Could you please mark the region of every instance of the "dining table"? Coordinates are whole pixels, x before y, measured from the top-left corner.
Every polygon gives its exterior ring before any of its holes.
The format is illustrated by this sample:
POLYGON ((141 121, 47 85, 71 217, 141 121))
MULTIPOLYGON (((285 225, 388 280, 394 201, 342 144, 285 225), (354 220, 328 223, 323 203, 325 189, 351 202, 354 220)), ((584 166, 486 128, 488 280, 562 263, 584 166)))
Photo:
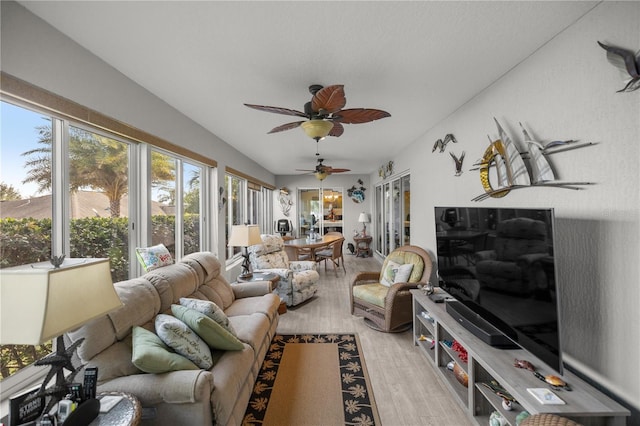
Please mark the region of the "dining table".
POLYGON ((325 235, 320 238, 312 239, 302 237, 304 238, 291 239, 284 241, 284 248, 290 260, 295 260, 306 259, 315 261, 315 251, 328 246, 335 241, 345 238, 341 235, 325 235))

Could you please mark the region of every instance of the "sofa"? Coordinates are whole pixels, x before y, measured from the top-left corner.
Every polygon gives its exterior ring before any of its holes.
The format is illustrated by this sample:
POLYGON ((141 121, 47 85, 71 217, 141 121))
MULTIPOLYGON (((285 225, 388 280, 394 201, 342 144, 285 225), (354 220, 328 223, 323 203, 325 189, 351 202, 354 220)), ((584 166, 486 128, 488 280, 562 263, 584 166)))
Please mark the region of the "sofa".
POLYGON ((131 393, 138 398, 146 414, 150 413, 152 418, 142 424, 165 425, 240 425, 259 370, 278 324, 279 297, 272 293, 270 282, 231 284, 221 274, 223 266, 212 253, 201 252, 188 255, 171 265, 152 270, 141 277, 113 284, 124 306, 115 311, 66 334, 65 339, 68 345, 81 338, 85 339, 78 348, 76 358, 85 367, 98 367, 98 392, 118 391, 131 393), (133 354, 140 352, 135 335, 142 328, 154 332, 155 319, 163 314, 172 314, 172 305, 179 304, 181 298, 198 299, 213 302, 224 311, 240 342, 237 350, 211 350, 212 367, 154 373, 142 372, 132 361, 133 354))
POLYGON ((319 275, 316 269, 316 261, 290 261, 285 249, 283 238, 279 235, 261 234, 262 244, 253 245, 248 248, 250 263, 254 272, 269 272, 277 274, 280 278, 275 291, 288 306, 295 306, 311 298, 316 294, 319 275))

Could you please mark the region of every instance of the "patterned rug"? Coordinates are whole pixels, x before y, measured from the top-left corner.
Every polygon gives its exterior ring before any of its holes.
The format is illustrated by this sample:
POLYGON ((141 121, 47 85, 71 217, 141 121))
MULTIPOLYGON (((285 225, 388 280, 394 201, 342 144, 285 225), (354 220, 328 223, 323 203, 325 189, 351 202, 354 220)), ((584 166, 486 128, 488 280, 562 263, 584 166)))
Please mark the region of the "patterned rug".
POLYGON ((275 335, 259 373, 243 422, 243 426, 256 425, 286 426, 291 425, 318 425, 327 426, 348 425, 369 426, 380 425, 379 419, 364 360, 360 352, 360 343, 356 334, 304 334, 300 335, 275 335))

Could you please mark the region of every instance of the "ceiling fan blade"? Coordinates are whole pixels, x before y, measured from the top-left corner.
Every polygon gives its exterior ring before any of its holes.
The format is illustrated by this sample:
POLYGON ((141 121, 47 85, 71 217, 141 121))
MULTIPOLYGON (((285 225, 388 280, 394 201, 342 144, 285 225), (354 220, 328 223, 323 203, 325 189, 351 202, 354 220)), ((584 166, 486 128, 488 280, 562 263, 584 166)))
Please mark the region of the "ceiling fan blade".
POLYGON ((388 112, 376 109, 356 108, 354 109, 346 109, 338 112, 333 119, 338 122, 349 124, 358 124, 365 123, 392 116, 388 112))
POLYGON ((318 112, 334 113, 342 109, 346 104, 346 99, 343 85, 334 85, 321 88, 312 98, 312 107, 313 111, 318 112))
POLYGON ((267 133, 270 134, 275 133, 292 129, 299 127, 305 121, 299 121, 297 122, 293 122, 281 125, 274 128, 270 131, 267 133))
POLYGON ((330 170, 328 171, 331 173, 342 173, 351 171, 350 169, 338 168, 333 168, 329 167, 330 170))
POLYGON ((295 110, 280 107, 266 106, 250 104, 243 104, 250 108, 262 111, 292 116, 307 117, 307 115, 302 112, 295 110))
POLYGON ((344 132, 344 128, 341 123, 337 122, 333 122, 333 127, 329 133, 329 136, 337 137, 341 136, 344 132))

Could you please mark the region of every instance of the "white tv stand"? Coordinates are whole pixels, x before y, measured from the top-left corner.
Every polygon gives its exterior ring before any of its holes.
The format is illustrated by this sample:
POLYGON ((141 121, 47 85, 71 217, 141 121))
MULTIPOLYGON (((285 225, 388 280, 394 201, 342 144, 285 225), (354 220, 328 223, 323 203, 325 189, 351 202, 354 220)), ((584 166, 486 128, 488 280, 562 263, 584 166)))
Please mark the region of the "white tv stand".
POLYGON ((570 418, 586 426, 609 425, 622 426, 626 424, 626 416, 631 415, 627 409, 566 370, 562 377, 571 387, 573 391, 561 390, 552 391, 565 401, 566 405, 542 405, 528 392, 526 388, 550 388, 550 386, 534 376, 531 371, 514 367, 514 359, 525 359, 532 363, 542 375, 554 374, 552 370, 536 357, 521 349, 500 349, 492 347, 480 340, 456 321, 446 312, 444 303, 435 303, 431 297, 440 297, 447 294, 437 287, 437 292, 429 298, 422 290, 411 290, 413 297, 413 340, 437 371, 439 376, 471 419, 478 425, 488 425, 491 412, 499 410, 511 426, 516 426, 516 416, 524 410, 531 414, 551 413, 570 418), (481 383, 495 380, 516 399, 511 412, 502 408, 502 399, 481 383), (468 374, 468 387, 464 387, 446 367, 452 359, 468 374), (442 342, 445 340, 456 341, 464 347, 468 355, 467 363, 463 362, 455 352, 442 342), (421 335, 433 339, 434 343, 418 340, 421 335), (423 317, 425 311, 430 319, 423 317))

